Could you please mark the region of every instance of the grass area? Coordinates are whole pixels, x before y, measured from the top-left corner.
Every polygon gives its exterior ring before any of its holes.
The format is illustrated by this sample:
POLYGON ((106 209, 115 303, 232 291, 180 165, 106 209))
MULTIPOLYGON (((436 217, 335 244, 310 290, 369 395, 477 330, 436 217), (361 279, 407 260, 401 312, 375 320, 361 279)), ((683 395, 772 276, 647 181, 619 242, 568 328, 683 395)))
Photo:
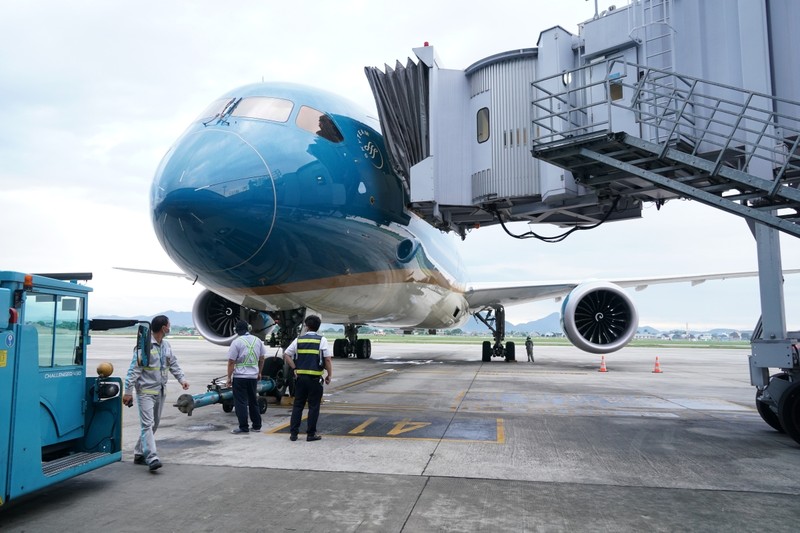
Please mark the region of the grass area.
MULTIPOLYGON (((456 345, 460 344, 479 345, 484 341, 492 341, 491 336, 466 336, 444 335, 406 335, 388 334, 384 335, 362 334, 358 338, 369 339, 373 343, 436 344, 447 344, 456 345)), ((640 340, 634 340, 627 346, 636 347, 645 347, 662 348, 666 347, 687 348, 750 349, 750 341, 702 341, 680 340, 644 339, 640 340)), ((565 338, 539 337, 532 337, 535 346, 569 346, 572 344, 565 338)), ((92 337, 108 335, 135 338, 133 333, 119 332, 93 332, 92 337)), ((506 341, 514 342, 519 349, 524 350, 525 337, 506 337, 506 341)), ((341 338, 341 333, 329 332, 321 332, 331 342, 337 338, 341 338)), ((194 339, 202 340, 200 336, 173 335, 169 338, 194 339)))
MULTIPOLYGON (((402 343, 447 344, 480 344, 484 341, 492 341, 491 336, 458 336, 436 335, 372 335, 359 335, 359 338, 369 338, 372 343, 402 343)), ((627 346, 636 347, 647 347, 706 348, 741 349, 749 349, 751 344, 747 341, 702 341, 680 340, 644 339, 640 340, 634 340, 627 346)), ((572 344, 565 338, 539 337, 532 337, 535 346, 569 346, 572 344)), ((507 337, 506 341, 514 342, 518 347, 524 348, 525 337, 507 337)), ((324 334, 331 339, 337 338, 333 333, 324 334)))

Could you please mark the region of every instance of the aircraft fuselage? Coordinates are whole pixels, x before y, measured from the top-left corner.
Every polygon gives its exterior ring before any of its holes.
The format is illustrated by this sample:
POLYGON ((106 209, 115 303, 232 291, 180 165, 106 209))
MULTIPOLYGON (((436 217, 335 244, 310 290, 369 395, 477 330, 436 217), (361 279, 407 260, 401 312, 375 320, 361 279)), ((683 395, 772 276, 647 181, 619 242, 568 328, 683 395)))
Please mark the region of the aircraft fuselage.
POLYGON ((391 170, 378 123, 340 96, 291 84, 260 83, 235 89, 214 102, 183 134, 160 162, 151 191, 151 214, 156 235, 164 249, 182 270, 212 291, 247 308, 268 311, 308 308, 321 314, 325 322, 382 324, 397 327, 444 328, 458 326, 469 317, 463 268, 453 238, 437 230, 406 210, 406 193, 401 179, 391 170))

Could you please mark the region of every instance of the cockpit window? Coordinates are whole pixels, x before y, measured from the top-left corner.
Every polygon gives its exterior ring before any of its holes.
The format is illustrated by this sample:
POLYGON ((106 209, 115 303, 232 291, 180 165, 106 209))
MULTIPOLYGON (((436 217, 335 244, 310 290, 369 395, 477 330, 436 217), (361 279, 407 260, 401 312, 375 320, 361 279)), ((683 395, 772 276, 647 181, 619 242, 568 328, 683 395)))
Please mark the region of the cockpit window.
POLYGON ((271 97, 248 97, 242 99, 230 115, 235 116, 239 116, 281 122, 287 122, 293 108, 293 103, 288 100, 271 97))
POLYGON ((310 132, 318 135, 334 143, 338 143, 343 141, 343 136, 329 116, 315 109, 306 106, 302 106, 299 111, 296 121, 297 126, 310 132))
POLYGON ((211 118, 218 117, 233 99, 234 98, 227 97, 229 98, 222 98, 214 101, 197 117, 197 121, 205 121, 211 118))

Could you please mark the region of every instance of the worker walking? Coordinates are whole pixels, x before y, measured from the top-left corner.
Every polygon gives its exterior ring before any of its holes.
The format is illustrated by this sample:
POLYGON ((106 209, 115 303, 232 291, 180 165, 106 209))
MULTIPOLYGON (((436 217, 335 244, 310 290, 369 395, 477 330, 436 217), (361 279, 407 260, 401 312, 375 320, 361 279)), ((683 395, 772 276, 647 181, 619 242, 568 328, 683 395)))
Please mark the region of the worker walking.
POLYGON ((295 376, 295 396, 291 418, 290 429, 290 440, 297 441, 304 406, 308 401, 307 436, 307 441, 314 441, 322 439, 317 433, 317 423, 323 391, 323 368, 327 373, 324 380, 325 384, 331 383, 332 371, 331 355, 327 339, 317 333, 322 320, 317 316, 311 315, 304 320, 307 331, 292 342, 283 354, 286 362, 293 371, 295 376))
POLYGON ((525 341, 525 346, 527 354, 528 362, 534 362, 533 349, 533 342, 530 336, 527 336, 526 343, 525 341))
POLYGON ((134 351, 133 358, 126 377, 122 403, 130 407, 133 403, 132 392, 135 388, 140 419, 141 431, 134 448, 134 464, 149 465, 150 472, 159 469, 162 465, 158 456, 154 434, 158 427, 165 402, 168 372, 172 373, 185 391, 190 387, 168 341, 164 338, 170 331, 170 321, 164 314, 153 318, 151 325, 152 346, 148 354, 141 353, 138 347, 134 351))
POLYGON ((262 420, 258 404, 257 388, 261 375, 265 358, 264 351, 264 346, 260 339, 250 334, 248 322, 239 319, 235 326, 235 331, 240 336, 231 343, 228 353, 227 378, 227 386, 232 388, 235 412, 238 419, 238 427, 232 430, 233 434, 249 433, 248 420, 248 411, 253 431, 261 431, 262 420))

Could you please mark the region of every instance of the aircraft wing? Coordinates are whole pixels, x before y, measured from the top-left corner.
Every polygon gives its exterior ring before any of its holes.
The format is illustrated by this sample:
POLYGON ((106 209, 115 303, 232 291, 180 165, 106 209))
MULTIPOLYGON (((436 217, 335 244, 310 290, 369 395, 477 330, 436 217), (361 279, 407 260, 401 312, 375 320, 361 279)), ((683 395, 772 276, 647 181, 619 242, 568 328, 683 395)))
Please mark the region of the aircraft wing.
MULTIPOLYGON (((536 283, 524 282, 501 285, 493 283, 479 284, 475 283, 466 290, 464 295, 472 309, 481 309, 487 306, 521 304, 551 298, 558 300, 566 295, 583 282, 567 282, 549 281, 536 283)), ((718 280, 751 277, 758 277, 758 271, 714 273, 687 275, 678 275, 646 278, 616 279, 605 280, 623 288, 634 288, 638 291, 643 290, 650 285, 687 282, 697 285, 709 280, 718 280)), ((800 273, 800 269, 785 269, 783 275, 800 273)))
POLYGON ((182 278, 187 279, 194 282, 195 278, 181 272, 160 271, 158 270, 142 269, 123 267, 113 267, 114 269, 138 273, 142 273, 147 274, 182 278))

